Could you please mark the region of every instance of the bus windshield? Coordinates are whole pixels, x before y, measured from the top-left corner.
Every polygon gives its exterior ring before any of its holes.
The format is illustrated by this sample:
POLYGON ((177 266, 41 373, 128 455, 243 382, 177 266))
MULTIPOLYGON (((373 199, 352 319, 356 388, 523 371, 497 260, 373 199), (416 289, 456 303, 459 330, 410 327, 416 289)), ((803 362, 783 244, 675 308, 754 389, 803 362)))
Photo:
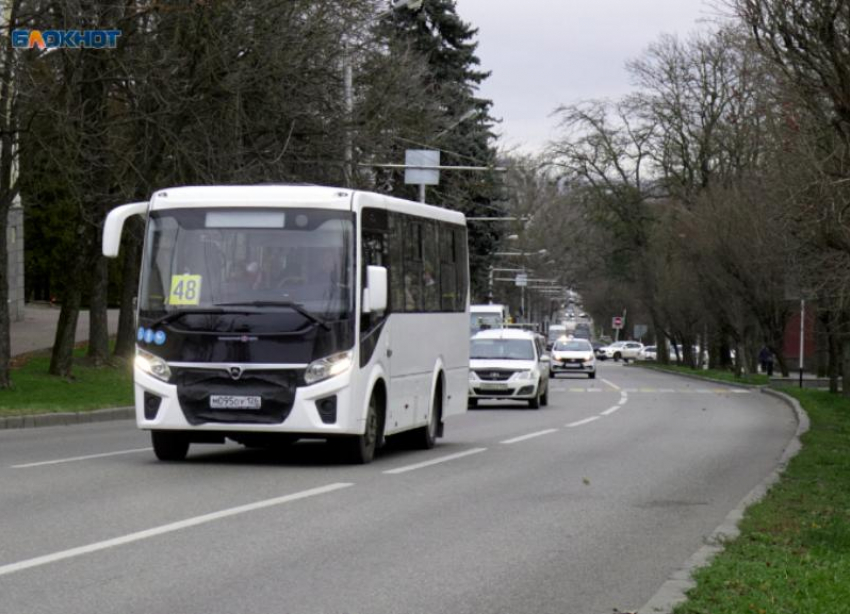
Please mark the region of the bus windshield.
POLYGON ((336 320, 347 317, 353 310, 353 224, 350 212, 300 208, 273 209, 269 208, 188 208, 151 211, 148 223, 139 302, 140 314, 146 317, 178 316, 180 312, 191 313, 243 311, 247 308, 298 310, 312 317, 336 320))

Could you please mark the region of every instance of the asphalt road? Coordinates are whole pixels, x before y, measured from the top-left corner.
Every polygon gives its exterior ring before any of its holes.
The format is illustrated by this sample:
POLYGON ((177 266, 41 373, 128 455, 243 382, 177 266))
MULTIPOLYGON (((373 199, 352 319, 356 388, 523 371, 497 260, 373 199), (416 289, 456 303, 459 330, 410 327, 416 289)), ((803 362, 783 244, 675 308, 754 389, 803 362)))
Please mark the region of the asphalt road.
POLYGON ((487 404, 447 423, 445 438, 431 451, 389 449, 368 466, 345 466, 334 461, 323 444, 308 442, 274 453, 229 446, 194 446, 186 463, 158 463, 154 458, 146 435, 127 422, 0 432, 0 614, 256 613, 260 614, 509 613, 606 614, 637 609, 691 556, 738 502, 773 470, 796 427, 791 409, 767 395, 604 363, 596 380, 569 377, 553 380, 549 407, 536 411, 509 404, 487 404))

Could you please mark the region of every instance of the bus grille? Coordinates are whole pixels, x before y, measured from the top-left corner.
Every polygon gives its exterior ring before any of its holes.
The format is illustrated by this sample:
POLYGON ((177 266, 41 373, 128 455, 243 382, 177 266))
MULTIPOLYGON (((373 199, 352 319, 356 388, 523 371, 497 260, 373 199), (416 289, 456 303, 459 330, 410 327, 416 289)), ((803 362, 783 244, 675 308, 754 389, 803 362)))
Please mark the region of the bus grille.
POLYGON ((177 387, 177 394, 184 415, 189 423, 195 425, 208 423, 275 424, 280 424, 288 417, 294 401, 299 374, 297 370, 244 370, 238 380, 234 380, 226 370, 218 369, 172 367, 173 380, 177 387), (260 396, 262 400, 261 408, 257 410, 237 409, 210 409, 210 395, 260 396))

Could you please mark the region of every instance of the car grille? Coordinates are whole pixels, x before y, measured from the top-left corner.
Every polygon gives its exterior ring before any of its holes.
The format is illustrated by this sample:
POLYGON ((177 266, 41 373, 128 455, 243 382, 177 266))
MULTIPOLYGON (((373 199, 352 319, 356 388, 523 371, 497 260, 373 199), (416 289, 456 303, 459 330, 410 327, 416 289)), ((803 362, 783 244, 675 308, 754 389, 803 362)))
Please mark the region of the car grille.
POLYGON ((482 369, 478 370, 473 370, 479 379, 485 381, 506 381, 516 372, 515 370, 499 369, 482 369))
POLYGON ((299 375, 298 370, 245 370, 237 381, 232 379, 229 373, 222 369, 213 369, 181 367, 177 368, 172 367, 173 381, 177 387, 177 394, 183 413, 189 423, 195 425, 206 423, 280 424, 287 418, 293 406, 299 375), (260 396, 263 401, 259 410, 210 409, 210 395, 260 396))

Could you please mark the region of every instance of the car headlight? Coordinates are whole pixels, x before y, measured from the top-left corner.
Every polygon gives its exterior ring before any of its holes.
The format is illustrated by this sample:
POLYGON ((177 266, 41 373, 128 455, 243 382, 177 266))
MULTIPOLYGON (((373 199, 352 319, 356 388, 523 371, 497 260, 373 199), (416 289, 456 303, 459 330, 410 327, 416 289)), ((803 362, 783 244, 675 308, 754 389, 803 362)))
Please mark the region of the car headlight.
POLYGON ((514 374, 510 379, 516 381, 523 381, 532 380, 536 377, 534 371, 528 370, 523 371, 519 371, 514 374))
POLYGON ((350 369, 353 363, 353 355, 352 351, 345 351, 315 361, 309 364, 305 370, 304 379, 308 385, 339 375, 350 369))
POLYGON ((475 371, 471 370, 469 370, 469 381, 472 382, 476 382, 480 380, 475 371))
POLYGON ((147 373, 163 381, 169 381, 171 377, 171 371, 166 362, 162 359, 140 348, 136 348, 135 366, 147 373))

